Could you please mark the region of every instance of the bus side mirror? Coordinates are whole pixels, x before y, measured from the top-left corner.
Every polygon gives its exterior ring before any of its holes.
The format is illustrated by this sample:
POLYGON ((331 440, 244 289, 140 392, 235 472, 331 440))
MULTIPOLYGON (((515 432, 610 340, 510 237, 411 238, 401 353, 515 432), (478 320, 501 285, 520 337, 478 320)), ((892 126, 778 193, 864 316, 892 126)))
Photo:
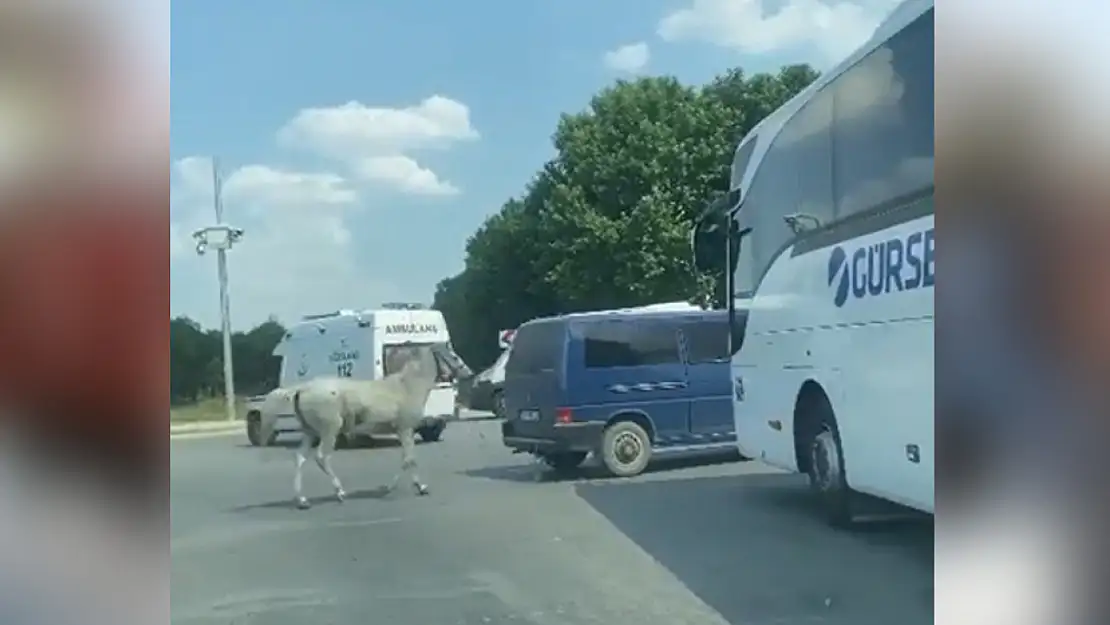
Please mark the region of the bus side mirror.
POLYGON ((724 265, 725 249, 724 233, 720 229, 702 230, 702 224, 697 224, 692 233, 692 241, 693 263, 695 270, 701 273, 707 273, 719 269, 724 265))
POLYGON ((729 248, 729 261, 728 274, 731 276, 736 270, 740 253, 742 242, 752 231, 751 227, 740 228, 734 219, 730 219, 730 229, 727 243, 729 248))
POLYGON ((729 313, 730 331, 730 340, 731 354, 735 354, 741 347, 744 340, 748 315, 748 310, 731 308, 729 313))
POLYGON ((727 247, 727 236, 726 227, 731 220, 729 216, 729 208, 738 196, 738 192, 719 194, 707 204, 695 221, 690 231, 690 241, 693 267, 700 274, 716 274, 725 269, 725 259, 727 247))

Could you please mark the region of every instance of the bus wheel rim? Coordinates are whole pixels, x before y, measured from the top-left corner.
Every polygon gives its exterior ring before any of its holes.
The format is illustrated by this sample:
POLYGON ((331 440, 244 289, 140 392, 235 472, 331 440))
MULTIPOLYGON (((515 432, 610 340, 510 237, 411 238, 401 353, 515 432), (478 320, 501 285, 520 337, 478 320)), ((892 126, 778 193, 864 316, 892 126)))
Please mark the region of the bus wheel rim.
POLYGON ((835 443, 835 439, 830 431, 825 430, 815 438, 812 453, 812 464, 816 486, 823 491, 830 491, 839 478, 839 456, 835 443))

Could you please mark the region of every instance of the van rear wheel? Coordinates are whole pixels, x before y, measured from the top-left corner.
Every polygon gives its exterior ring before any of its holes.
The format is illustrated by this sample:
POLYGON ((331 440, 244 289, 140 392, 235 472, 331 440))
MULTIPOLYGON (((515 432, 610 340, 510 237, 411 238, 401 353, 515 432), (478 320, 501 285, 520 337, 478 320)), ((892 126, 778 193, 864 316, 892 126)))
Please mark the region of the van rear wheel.
POLYGON ((261 446, 260 421, 259 417, 248 415, 246 426, 246 431, 247 437, 251 445, 256 447, 261 446))
POLYGON ((252 446, 273 446, 277 438, 277 432, 272 432, 268 440, 262 442, 261 435, 261 415, 257 412, 252 412, 247 415, 246 430, 248 440, 252 446))
POLYGON ((642 473, 647 467, 652 455, 651 440, 646 430, 634 421, 619 421, 609 426, 602 435, 601 454, 602 460, 608 470, 617 477, 631 477, 642 473))

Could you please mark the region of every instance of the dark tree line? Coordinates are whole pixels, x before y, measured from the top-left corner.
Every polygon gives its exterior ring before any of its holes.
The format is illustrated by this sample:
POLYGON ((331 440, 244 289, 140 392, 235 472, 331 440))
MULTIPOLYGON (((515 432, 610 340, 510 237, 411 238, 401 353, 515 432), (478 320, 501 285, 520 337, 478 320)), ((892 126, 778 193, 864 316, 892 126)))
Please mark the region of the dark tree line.
MULTIPOLYGON (((205 329, 188 317, 178 317, 170 320, 171 388, 171 401, 175 404, 190 403, 206 397, 223 395, 224 383, 221 334, 219 330, 205 329)), ((275 320, 269 320, 246 332, 235 332, 232 336, 232 348, 236 393, 240 395, 251 395, 264 393, 277 386, 280 369, 280 359, 271 353, 287 330, 275 320)))

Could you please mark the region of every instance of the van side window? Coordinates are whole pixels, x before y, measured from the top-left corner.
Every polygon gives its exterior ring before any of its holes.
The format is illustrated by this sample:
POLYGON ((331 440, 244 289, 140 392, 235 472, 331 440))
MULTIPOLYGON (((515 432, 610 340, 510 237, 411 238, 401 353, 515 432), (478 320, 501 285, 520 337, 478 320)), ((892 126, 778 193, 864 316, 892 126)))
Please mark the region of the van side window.
POLYGON ((562 350, 562 343, 564 339, 564 325, 558 322, 542 322, 522 326, 516 334, 505 365, 506 373, 520 375, 531 375, 556 369, 562 350))
POLYGON ((729 336, 729 328, 727 319, 703 319, 695 322, 686 324, 682 328, 686 343, 687 357, 690 364, 716 363, 728 361, 730 357, 728 346, 729 336))
POLYGON ((584 328, 585 366, 591 368, 631 367, 664 364, 680 363, 675 325, 661 322, 629 321, 614 320, 589 324, 584 328))

